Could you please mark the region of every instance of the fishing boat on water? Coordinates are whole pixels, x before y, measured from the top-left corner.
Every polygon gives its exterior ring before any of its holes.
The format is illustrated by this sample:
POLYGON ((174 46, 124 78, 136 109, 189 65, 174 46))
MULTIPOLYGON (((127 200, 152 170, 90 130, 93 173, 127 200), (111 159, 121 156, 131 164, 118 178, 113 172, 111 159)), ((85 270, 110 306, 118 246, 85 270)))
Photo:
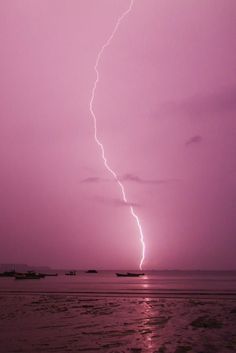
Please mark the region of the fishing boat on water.
POLYGON ((14 278, 18 280, 35 279, 40 279, 46 277, 43 274, 37 273, 33 271, 29 271, 25 273, 16 273, 14 277, 16 277, 14 278))
POLYGON ((134 273, 128 272, 126 273, 116 273, 116 276, 119 277, 138 277, 146 275, 143 273, 134 273))
POLYGON ((77 274, 77 272, 75 271, 68 271, 70 272, 66 272, 65 275, 70 276, 76 276, 77 274))
POLYGON ((89 269, 91 270, 87 270, 86 273, 90 274, 94 274, 98 273, 98 271, 93 269, 89 269))
POLYGON ((0 277, 13 277, 18 273, 14 270, 10 271, 6 271, 2 273, 0 273, 0 277))

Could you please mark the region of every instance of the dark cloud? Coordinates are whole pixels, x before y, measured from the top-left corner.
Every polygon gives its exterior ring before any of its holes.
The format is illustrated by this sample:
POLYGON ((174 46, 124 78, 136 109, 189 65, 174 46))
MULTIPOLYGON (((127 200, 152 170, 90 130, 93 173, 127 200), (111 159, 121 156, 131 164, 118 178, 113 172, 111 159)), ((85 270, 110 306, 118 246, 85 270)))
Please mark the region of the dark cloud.
POLYGON ((93 176, 95 177, 88 177, 82 180, 81 179, 81 183, 97 183, 104 182, 108 182, 112 181, 112 179, 108 179, 97 177, 93 176))
MULTIPOLYGON (((152 185, 164 184, 175 181, 180 181, 177 179, 145 179, 139 177, 139 176, 132 174, 128 173, 120 177, 119 180, 122 181, 127 182, 125 181, 141 184, 154 184, 152 185)), ((82 180, 81 182, 84 183, 92 183, 109 182, 112 180, 98 177, 89 177, 87 178, 82 180)), ((115 181, 114 178, 113 181, 115 181)))
POLYGON ((83 183, 97 183, 101 181, 101 178, 97 177, 90 177, 86 178, 80 181, 83 183))
POLYGON ((128 181, 141 184, 155 184, 153 185, 161 184, 165 184, 174 181, 179 181, 176 179, 145 179, 141 178, 138 176, 131 174, 126 174, 120 179, 123 181, 128 181))
POLYGON ((236 86, 232 86, 230 87, 225 87, 217 91, 202 95, 200 94, 190 97, 182 101, 178 102, 167 102, 163 104, 159 112, 161 114, 181 114, 193 116, 199 116, 209 114, 229 112, 236 111, 236 86))
POLYGON ((130 202, 125 203, 122 199, 112 198, 106 198, 98 196, 95 196, 95 199, 96 201, 101 203, 110 205, 116 207, 129 207, 131 206, 136 207, 140 207, 140 205, 136 203, 130 202))
POLYGON ((189 139, 186 141, 185 145, 188 146, 192 144, 200 143, 202 141, 202 137, 200 135, 196 135, 194 136, 193 136, 189 139))

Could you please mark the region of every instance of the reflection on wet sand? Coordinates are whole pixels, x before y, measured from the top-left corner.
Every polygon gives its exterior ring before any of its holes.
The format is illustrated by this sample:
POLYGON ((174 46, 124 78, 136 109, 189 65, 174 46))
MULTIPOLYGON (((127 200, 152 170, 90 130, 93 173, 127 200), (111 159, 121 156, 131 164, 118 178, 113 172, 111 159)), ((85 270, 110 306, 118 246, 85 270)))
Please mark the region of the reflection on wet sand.
POLYGON ((4 353, 21 352, 26 353, 55 351, 60 352, 106 352, 115 353, 129 352, 166 353, 205 352, 214 353, 218 352, 231 353, 236 350, 236 302, 234 298, 228 299, 208 299, 178 298, 128 297, 81 297, 77 295, 60 295, 46 294, 40 295, 14 294, 10 295, 2 294, 0 298, 0 316, 1 348, 4 353))

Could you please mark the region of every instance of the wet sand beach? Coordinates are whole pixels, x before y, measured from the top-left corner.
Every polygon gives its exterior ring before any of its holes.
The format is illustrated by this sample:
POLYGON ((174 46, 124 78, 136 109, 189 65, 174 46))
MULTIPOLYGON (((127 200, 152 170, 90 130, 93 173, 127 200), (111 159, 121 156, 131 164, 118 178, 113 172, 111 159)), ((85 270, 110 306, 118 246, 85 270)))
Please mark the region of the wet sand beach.
POLYGON ((232 296, 221 297, 212 295, 208 298, 204 298, 197 296, 150 297, 146 296, 105 296, 69 294, 29 294, 21 292, 17 293, 0 293, 0 349, 1 353, 68 352, 107 352, 120 353, 124 352, 181 353, 189 352, 200 353, 236 353, 236 297, 232 296))

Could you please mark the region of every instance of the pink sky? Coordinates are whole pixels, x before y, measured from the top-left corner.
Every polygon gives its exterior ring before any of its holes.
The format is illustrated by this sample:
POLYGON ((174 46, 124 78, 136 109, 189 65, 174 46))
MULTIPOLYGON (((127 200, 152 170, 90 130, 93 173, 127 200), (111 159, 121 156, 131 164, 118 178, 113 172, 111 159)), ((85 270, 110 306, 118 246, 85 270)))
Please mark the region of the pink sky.
MULTIPOLYGON (((236 269, 235 249, 236 245, 236 165, 235 161, 236 139, 236 4, 235 0, 136 0, 132 11, 122 23, 110 47, 106 50, 99 69, 101 78, 96 94, 94 105, 98 123, 98 133, 104 144, 110 164, 124 182, 129 200, 134 206, 141 220, 145 235, 146 253, 144 268, 236 269)), ((1 48, 0 71, 0 107, 1 111, 0 130, 1 193, 0 212, 0 262, 18 262, 49 265, 53 267, 137 268, 141 252, 137 228, 126 206, 122 204, 120 190, 105 169, 93 137, 93 126, 89 114, 89 102, 95 73, 93 69, 97 54, 111 32, 117 19, 129 5, 129 0, 34 0, 1 0, 0 5, 0 34, 1 48)))

